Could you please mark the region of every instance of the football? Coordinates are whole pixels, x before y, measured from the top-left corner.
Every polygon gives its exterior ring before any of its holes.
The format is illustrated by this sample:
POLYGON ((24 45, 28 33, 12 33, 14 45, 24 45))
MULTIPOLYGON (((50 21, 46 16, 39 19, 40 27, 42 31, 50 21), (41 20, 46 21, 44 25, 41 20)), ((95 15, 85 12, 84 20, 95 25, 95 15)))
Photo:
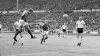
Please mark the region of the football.
POLYGON ((69 15, 65 14, 64 13, 63 18, 68 17, 68 16, 69 15))

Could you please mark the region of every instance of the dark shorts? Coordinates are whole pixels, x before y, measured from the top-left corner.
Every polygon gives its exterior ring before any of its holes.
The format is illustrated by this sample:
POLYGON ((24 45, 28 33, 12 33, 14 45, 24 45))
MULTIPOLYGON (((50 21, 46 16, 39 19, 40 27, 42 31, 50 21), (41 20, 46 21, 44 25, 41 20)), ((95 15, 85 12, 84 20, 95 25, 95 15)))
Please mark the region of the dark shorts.
POLYGON ((15 29, 17 30, 15 31, 20 33, 24 31, 24 30, 15 29))
POLYGON ((48 31, 48 28, 43 28, 42 27, 43 31, 48 31))
POLYGON ((83 33, 83 28, 77 28, 77 32, 79 33, 83 33))
POLYGON ((66 32, 66 29, 62 29, 63 32, 66 32))
POLYGON ((19 29, 16 29, 17 32, 19 29))
POLYGON ((1 27, 0 30, 1 32, 1 27))

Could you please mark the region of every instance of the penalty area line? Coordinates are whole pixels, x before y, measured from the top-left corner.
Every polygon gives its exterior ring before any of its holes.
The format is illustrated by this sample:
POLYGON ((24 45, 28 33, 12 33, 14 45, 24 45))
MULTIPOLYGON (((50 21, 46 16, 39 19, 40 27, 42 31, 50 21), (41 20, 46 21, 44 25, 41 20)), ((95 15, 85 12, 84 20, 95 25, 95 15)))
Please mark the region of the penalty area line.
POLYGON ((46 56, 47 53, 53 53, 62 52, 60 51, 56 51, 54 52, 45 52, 33 53, 24 53, 20 54, 10 55, 11 56, 22 56, 33 55, 39 55, 43 56, 41 55, 46 56))
POLYGON ((68 50, 71 51, 100 51, 100 48, 89 49, 88 47, 88 49, 84 49, 76 50, 68 50))
MULTIPOLYGON (((43 56, 41 55, 46 56, 47 53, 58 53, 63 51, 56 51, 54 52, 45 52, 33 53, 24 53, 20 54, 10 55, 11 56, 22 56, 35 55, 39 55, 43 56)), ((70 51, 74 51, 72 52, 81 51, 100 51, 100 48, 97 48, 93 49, 86 49, 74 50, 76 49, 72 50, 71 49, 66 51, 70 51)))

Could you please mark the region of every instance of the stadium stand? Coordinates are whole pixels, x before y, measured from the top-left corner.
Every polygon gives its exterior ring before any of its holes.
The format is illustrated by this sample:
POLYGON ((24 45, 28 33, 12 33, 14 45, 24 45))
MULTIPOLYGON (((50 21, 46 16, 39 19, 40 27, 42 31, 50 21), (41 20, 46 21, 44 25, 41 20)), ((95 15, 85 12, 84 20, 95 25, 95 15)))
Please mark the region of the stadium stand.
MULTIPOLYGON (((86 26, 86 30, 88 30, 88 31, 99 31, 100 30, 100 26, 99 25, 100 24, 100 20, 99 19, 100 18, 100 12, 98 12, 99 11, 99 7, 100 7, 99 4, 100 1, 99 0, 30 0, 28 1, 28 0, 21 0, 21 1, 19 1, 20 3, 19 3, 19 9, 28 9, 28 8, 32 8, 33 10, 47 10, 47 11, 52 11, 52 12, 45 12, 43 13, 41 12, 41 13, 34 13, 29 16, 28 21, 29 21, 29 23, 34 23, 35 22, 35 20, 40 20, 40 19, 43 19, 43 20, 56 20, 56 23, 58 23, 58 25, 62 25, 63 24, 63 22, 67 22, 67 25, 68 25, 68 30, 74 30, 75 27, 75 22, 76 22, 76 20, 78 20, 78 18, 79 16, 83 16, 87 26, 86 26), (63 13, 62 13, 63 10, 67 11, 66 10, 76 10, 77 12, 71 12, 71 13, 68 13, 69 17, 65 19, 62 17, 63 16, 63 13), (83 11, 83 12, 78 12, 80 9, 88 9, 90 11, 84 12, 84 10, 80 10, 83 11), (92 9, 98 9, 98 11, 92 10, 92 9), (78 8, 79 10, 77 11, 78 8), (76 1, 78 1, 76 2, 76 1), (40 3, 41 2, 41 3, 40 3), (71 25, 71 26, 70 26, 71 25)), ((3 25, 3 28, 7 28, 8 27, 8 29, 14 28, 12 26, 14 22, 16 21, 17 17, 20 17, 20 15, 16 13, 7 13, 7 14, 0 14, 0 22, 2 22, 3 25)), ((16 1, 13 0, 13 1, 10 0, 10 1, 9 0, 6 0, 6 2, 3 1, 3 0, 0 0, 0 6, 1 8, 0 9, 1 11, 4 11, 6 10, 9 11, 10 10, 12 11, 12 10, 15 10, 16 9, 16 1), (9 2, 8 2, 9 1, 9 2)), ((53 24, 49 23, 52 26, 52 29, 54 27, 56 28, 58 26, 55 23, 52 23, 53 24), (55 25, 53 26, 53 25, 55 25), (55 26, 56 26, 56 27, 55 26)))

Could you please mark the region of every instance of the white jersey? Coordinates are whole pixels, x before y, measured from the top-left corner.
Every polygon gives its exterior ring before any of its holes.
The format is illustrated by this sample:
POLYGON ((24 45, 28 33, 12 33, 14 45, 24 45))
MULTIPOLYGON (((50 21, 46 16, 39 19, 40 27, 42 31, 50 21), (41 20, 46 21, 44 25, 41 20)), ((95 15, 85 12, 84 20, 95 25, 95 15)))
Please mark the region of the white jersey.
POLYGON ((19 25, 22 26, 28 25, 28 23, 23 20, 20 19, 19 21, 19 25))
POLYGON ((78 20, 76 23, 77 24, 77 28, 83 28, 85 23, 83 20, 81 21, 78 20))
POLYGON ((16 29, 19 29, 20 27, 19 22, 15 22, 14 24, 16 29))
POLYGON ((64 17, 68 17, 67 13, 66 15, 65 13, 63 16, 64 19, 64 17))
POLYGON ((22 16, 23 16, 27 13, 29 12, 26 10, 25 9, 21 15, 22 16))
POLYGON ((66 25, 62 25, 62 29, 66 29, 68 27, 66 25))
POLYGON ((1 30, 2 26, 0 23, 0 28, 1 30))
POLYGON ((25 21, 20 19, 19 22, 20 27, 21 26, 25 24, 25 21))

